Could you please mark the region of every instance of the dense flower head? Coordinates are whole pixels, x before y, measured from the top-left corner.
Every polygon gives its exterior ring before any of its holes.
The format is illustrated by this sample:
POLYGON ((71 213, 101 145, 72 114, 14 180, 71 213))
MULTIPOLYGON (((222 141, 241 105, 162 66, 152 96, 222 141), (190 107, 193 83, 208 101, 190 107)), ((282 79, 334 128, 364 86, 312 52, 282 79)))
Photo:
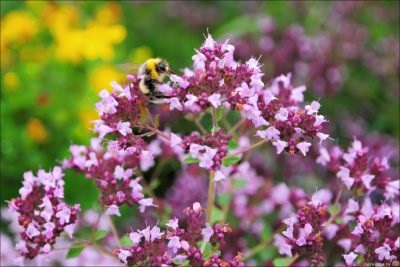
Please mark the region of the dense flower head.
POLYGON ((268 89, 264 91, 262 97, 259 97, 257 104, 263 119, 268 122, 268 128, 264 130, 258 130, 257 135, 264 139, 271 140, 279 155, 283 150, 292 155, 300 153, 306 155, 312 145, 310 141, 315 138, 319 138, 321 142, 327 139, 329 135, 323 133, 323 123, 326 121, 324 116, 318 114, 320 105, 317 101, 313 101, 310 105, 306 105, 302 107, 298 105, 304 101, 303 92, 306 90, 304 86, 294 88, 291 84, 291 75, 282 75, 276 78, 268 89))
POLYGON ((320 148, 320 154, 317 160, 317 162, 325 166, 328 166, 330 170, 334 172, 348 190, 353 190, 358 195, 369 194, 376 190, 387 199, 399 199, 400 181, 394 179, 387 175, 387 170, 389 169, 388 158, 387 156, 379 156, 369 153, 369 148, 363 146, 359 140, 354 140, 352 144, 345 153, 336 147, 329 151, 323 147, 320 148))
POLYGON ((223 105, 227 105, 234 109, 247 102, 249 98, 262 89, 263 83, 261 79, 262 75, 257 60, 252 58, 245 63, 240 63, 234 60, 233 55, 234 47, 227 42, 223 43, 219 43, 214 40, 209 34, 204 43, 193 57, 193 70, 186 69, 182 77, 171 75, 172 86, 169 91, 172 97, 170 101, 170 109, 186 110, 190 112, 198 112, 204 110, 209 107, 217 108, 223 105))
POLYGON ((86 177, 94 181, 101 193, 100 203, 108 208, 107 213, 111 215, 120 215, 119 210, 119 206, 126 204, 130 206, 139 203, 141 212, 148 206, 154 206, 152 198, 145 198, 142 189, 143 189, 139 182, 143 178, 136 174, 140 170, 146 170, 153 165, 154 161, 151 152, 145 149, 145 142, 141 138, 131 135, 121 138, 117 141, 108 141, 106 149, 102 146, 98 139, 92 139, 91 146, 82 146, 72 145, 70 149, 72 157, 64 161, 63 168, 74 168, 76 171, 84 173, 86 177), (134 175, 137 178, 133 179, 134 175))
POLYGON ((384 203, 380 205, 372 204, 369 198, 366 198, 362 206, 356 201, 350 199, 344 217, 346 221, 356 221, 355 226, 350 228, 346 237, 338 241, 339 244, 344 250, 343 258, 345 259, 347 265, 352 265, 357 257, 362 255, 363 262, 378 262, 389 263, 396 259, 400 259, 400 238, 397 229, 399 229, 400 223, 399 203, 388 204, 384 203))
POLYGON ((227 153, 227 146, 231 138, 231 136, 225 133, 226 132, 222 129, 212 134, 207 134, 203 136, 196 132, 184 137, 182 142, 184 149, 188 152, 190 156, 199 160, 199 166, 206 169, 211 169, 218 170, 222 163, 222 159, 227 153))
POLYGON ((276 237, 275 244, 278 248, 281 254, 285 254, 291 257, 297 252, 300 256, 310 257, 311 263, 313 265, 322 264, 324 260, 323 251, 322 252, 323 240, 322 234, 323 228, 323 223, 327 220, 328 214, 327 209, 327 205, 319 201, 313 200, 297 211, 297 215, 286 219, 282 222, 288 227, 282 233, 284 237, 277 235, 276 237))
POLYGON ((119 137, 124 137, 133 132, 131 128, 132 127, 139 122, 142 117, 141 109, 147 106, 148 102, 147 98, 140 92, 139 87, 140 78, 136 76, 128 75, 128 79, 125 85, 121 85, 115 82, 110 82, 113 89, 111 93, 104 89, 99 94, 101 100, 96 103, 96 108, 100 116, 99 120, 94 121, 94 131, 99 134, 99 139, 103 139, 104 136, 110 133, 114 133, 119 137))
POLYGON ((10 211, 18 215, 18 224, 22 227, 19 235, 20 239, 16 246, 16 248, 23 257, 30 259, 34 258, 39 254, 47 254, 51 251, 57 237, 64 231, 71 235, 75 225, 80 208, 79 204, 69 206, 63 202, 64 194, 64 186, 63 173, 61 167, 56 166, 49 172, 40 169, 35 177, 32 172, 28 172, 24 173, 23 187, 19 191, 21 196, 10 201, 9 206, 10 211))
POLYGON ((197 201, 193 206, 185 209, 186 217, 186 227, 182 227, 177 218, 173 218, 166 223, 166 227, 163 231, 157 225, 152 227, 148 226, 142 230, 132 231, 129 235, 132 245, 128 247, 122 247, 114 250, 113 254, 117 256, 121 262, 128 266, 141 265, 147 262, 152 266, 157 265, 173 265, 210 266, 243 266, 240 254, 229 261, 223 260, 218 252, 218 247, 220 243, 224 241, 225 234, 231 231, 229 226, 217 224, 212 227, 208 224, 204 224, 204 210, 197 201), (212 255, 205 254, 204 247, 209 241, 211 245, 211 250, 216 253, 212 255), (212 264, 217 263, 217 265, 212 264))

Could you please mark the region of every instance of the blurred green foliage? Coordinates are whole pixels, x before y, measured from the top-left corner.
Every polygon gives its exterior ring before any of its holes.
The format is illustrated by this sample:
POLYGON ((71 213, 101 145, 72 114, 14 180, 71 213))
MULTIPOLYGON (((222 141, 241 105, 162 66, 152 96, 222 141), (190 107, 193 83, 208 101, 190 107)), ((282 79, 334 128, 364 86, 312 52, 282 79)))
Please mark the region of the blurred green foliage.
MULTIPOLYGON (((255 31, 254 13, 272 16, 281 29, 294 22, 303 25, 310 35, 322 26, 327 9, 325 3, 312 1, 303 3, 308 7, 307 12, 300 12, 292 2, 230 1, 179 2, 135 1, 110 2, 102 1, 27 1, 1 1, 1 199, 1 203, 17 195, 23 174, 26 170, 49 169, 68 155, 68 148, 71 143, 88 144, 91 134, 89 121, 97 118, 94 108, 98 92, 103 88, 109 88, 109 81, 121 79, 121 74, 112 67, 118 64, 133 61, 139 63, 151 56, 159 56, 167 59, 176 70, 190 65, 194 47, 199 47, 208 30, 216 38, 255 31)), ((338 95, 321 100, 323 113, 336 120, 340 120, 341 110, 348 109, 355 115, 363 115, 369 130, 399 136, 399 120, 398 83, 396 92, 387 92, 380 77, 373 76, 361 66, 350 65, 348 75, 352 77, 338 95), (369 112, 362 113, 366 106, 369 112)), ((95 186, 89 181, 68 171, 66 187, 66 199, 72 203, 80 202, 85 209, 95 205, 96 195, 95 186)), ((396 21, 376 21, 366 8, 365 14, 357 14, 361 22, 368 26, 372 43, 390 34, 398 37, 399 31, 396 21)), ((397 8, 399 3, 384 2, 390 7, 397 8)))

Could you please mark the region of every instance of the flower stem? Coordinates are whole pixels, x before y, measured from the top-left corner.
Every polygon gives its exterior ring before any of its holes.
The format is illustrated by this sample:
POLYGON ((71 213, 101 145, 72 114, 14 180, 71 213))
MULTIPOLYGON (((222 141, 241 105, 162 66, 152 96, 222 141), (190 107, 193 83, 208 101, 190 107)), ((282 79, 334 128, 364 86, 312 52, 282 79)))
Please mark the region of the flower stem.
POLYGON ((194 121, 199 130, 203 133, 201 134, 206 134, 207 132, 208 131, 204 128, 199 120, 198 116, 195 120, 194 118, 194 121))
POLYGON ((97 229, 99 223, 102 215, 104 211, 104 207, 102 206, 96 222, 94 226, 93 226, 91 238, 91 242, 93 243, 94 241, 97 229))
POLYGON ((217 121, 217 117, 215 108, 213 107, 210 109, 212 110, 213 126, 215 129, 218 127, 217 121))
POLYGON ((248 259, 262 251, 269 245, 270 245, 270 240, 264 240, 264 241, 260 243, 254 247, 245 255, 243 259, 244 261, 248 259))
POLYGON ((112 216, 108 216, 111 228, 111 230, 113 234, 113 235, 116 240, 118 247, 119 247, 121 246, 120 241, 120 240, 117 230, 113 221, 111 217, 112 216))
POLYGON ((208 196, 207 211, 207 221, 211 226, 211 220, 212 210, 214 203, 215 188, 214 175, 215 175, 214 171, 210 171, 209 180, 208 196))
POLYGON ((231 135, 244 123, 248 120, 244 118, 243 118, 235 124, 229 131, 228 134, 231 135))
POLYGON ((228 159, 233 157, 239 154, 241 154, 251 150, 266 143, 268 141, 264 139, 250 146, 240 150, 223 158, 224 159, 228 159))

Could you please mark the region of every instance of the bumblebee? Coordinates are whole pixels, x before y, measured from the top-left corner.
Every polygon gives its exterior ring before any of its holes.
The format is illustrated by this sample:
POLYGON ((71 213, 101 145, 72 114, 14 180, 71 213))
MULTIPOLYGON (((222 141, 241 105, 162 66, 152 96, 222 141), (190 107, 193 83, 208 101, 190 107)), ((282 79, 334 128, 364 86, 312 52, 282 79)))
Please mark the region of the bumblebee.
POLYGON ((170 98, 170 96, 163 95, 157 88, 163 81, 166 75, 172 73, 168 62, 163 59, 159 58, 150 58, 137 68, 136 68, 135 64, 127 63, 129 64, 120 65, 119 67, 130 73, 137 73, 140 78, 139 88, 142 93, 147 96, 150 102, 158 104, 163 103, 165 99, 170 98))

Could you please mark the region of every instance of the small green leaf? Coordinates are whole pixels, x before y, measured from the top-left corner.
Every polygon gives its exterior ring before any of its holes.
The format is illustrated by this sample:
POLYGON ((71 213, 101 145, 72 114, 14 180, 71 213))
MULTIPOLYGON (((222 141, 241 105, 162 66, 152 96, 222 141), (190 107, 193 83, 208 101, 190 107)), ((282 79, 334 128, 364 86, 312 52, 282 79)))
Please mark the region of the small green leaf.
POLYGON ((177 259, 176 258, 172 260, 172 264, 173 263, 178 266, 189 266, 189 262, 190 264, 189 260, 186 259, 181 262, 177 259))
POLYGON ((198 163, 200 162, 199 159, 191 157, 192 156, 190 156, 186 158, 185 157, 184 162, 189 164, 194 163, 198 163))
POLYGON ((213 255, 212 246, 210 243, 206 243, 204 250, 202 254, 203 254, 203 259, 206 260, 208 259, 213 255))
POLYGON ((217 200, 220 205, 225 206, 229 204, 231 199, 231 195, 229 194, 217 194, 217 200))
POLYGON ((284 257, 286 258, 277 258, 273 260, 273 262, 274 266, 281 267, 287 266, 291 263, 292 259, 288 257, 284 257))
POLYGON ((108 231, 109 230, 105 230, 101 229, 99 230, 97 230, 95 234, 94 240, 97 241, 101 240, 102 239, 107 235, 108 231))
POLYGON ((128 246, 132 246, 133 244, 132 242, 127 235, 124 235, 120 240, 121 245, 128 246))
POLYGON ((231 139, 228 145, 228 150, 232 150, 237 148, 239 146, 237 142, 233 139, 231 139))
POLYGON ((262 230, 261 235, 262 240, 270 240, 272 235, 272 233, 271 226, 268 224, 264 224, 264 226, 262 230))
POLYGON ((335 220, 335 223, 338 224, 342 224, 344 222, 343 218, 339 217, 338 216, 335 220))
POLYGON ((68 250, 66 258, 68 259, 78 257, 81 253, 85 247, 84 244, 78 243, 74 243, 70 246, 72 247, 68 250))
POLYGON ((328 209, 328 210, 331 215, 332 216, 337 215, 340 211, 341 210, 339 205, 337 204, 335 205, 330 205, 328 209))
POLYGON ((218 123, 222 118, 224 113, 222 108, 220 108, 216 110, 216 117, 218 123))
POLYGON ((240 158, 236 156, 232 156, 234 157, 230 157, 223 159, 222 160, 223 165, 226 167, 233 165, 240 161, 240 158))
POLYGON ((213 207, 211 213, 211 217, 210 222, 211 220, 211 225, 215 223, 216 222, 220 221, 224 218, 224 214, 223 213, 219 208, 215 207, 213 207))

